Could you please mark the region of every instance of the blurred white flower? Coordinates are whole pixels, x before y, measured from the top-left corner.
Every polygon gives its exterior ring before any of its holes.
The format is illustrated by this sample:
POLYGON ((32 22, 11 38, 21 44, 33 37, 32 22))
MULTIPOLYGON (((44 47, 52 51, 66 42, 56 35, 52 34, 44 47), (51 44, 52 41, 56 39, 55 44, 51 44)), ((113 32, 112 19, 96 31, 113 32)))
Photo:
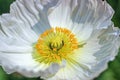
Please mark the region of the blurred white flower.
POLYGON ((107 63, 115 58, 115 57, 118 52, 120 38, 119 37, 119 29, 115 27, 111 20, 114 12, 106 1, 98 0, 16 0, 10 7, 10 13, 1 15, 0 18, 0 64, 3 68, 8 74, 12 73, 17 72, 27 77, 40 77, 46 80, 90 80, 97 76, 100 73, 107 68, 107 63))

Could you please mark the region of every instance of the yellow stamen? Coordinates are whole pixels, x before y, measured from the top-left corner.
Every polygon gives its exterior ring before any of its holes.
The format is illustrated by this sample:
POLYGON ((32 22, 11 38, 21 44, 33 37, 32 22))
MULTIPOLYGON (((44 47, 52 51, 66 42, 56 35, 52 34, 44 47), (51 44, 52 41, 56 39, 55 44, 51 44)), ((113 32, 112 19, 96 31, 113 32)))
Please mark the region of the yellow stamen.
POLYGON ((43 33, 40 36, 37 43, 35 44, 33 57, 34 57, 35 60, 39 62, 43 62, 47 64, 49 64, 53 62, 62 63, 60 62, 64 59, 66 59, 69 57, 67 56, 72 54, 74 50, 78 49, 79 46, 76 37, 75 39, 75 35, 69 30, 65 28, 61 28, 57 27, 55 28, 54 28, 47 30, 43 33))

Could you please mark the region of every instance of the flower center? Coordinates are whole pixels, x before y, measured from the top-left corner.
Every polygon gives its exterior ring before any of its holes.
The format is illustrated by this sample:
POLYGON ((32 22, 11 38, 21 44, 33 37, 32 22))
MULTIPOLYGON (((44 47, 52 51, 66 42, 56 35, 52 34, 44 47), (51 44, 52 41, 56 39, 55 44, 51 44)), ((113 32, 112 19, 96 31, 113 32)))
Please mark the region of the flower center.
POLYGON ((33 57, 34 57, 35 60, 39 62, 43 62, 47 64, 49 64, 53 62, 55 62, 60 63, 63 59, 67 59, 69 55, 73 53, 74 50, 78 49, 78 44, 77 39, 76 39, 74 34, 69 30, 64 28, 60 28, 56 27, 57 28, 52 28, 48 30, 47 29, 44 33, 43 32, 40 36, 37 43, 35 44, 33 57))
POLYGON ((60 50, 63 46, 64 44, 63 40, 59 37, 61 36, 55 36, 53 39, 52 38, 49 46, 51 50, 56 51, 60 50))

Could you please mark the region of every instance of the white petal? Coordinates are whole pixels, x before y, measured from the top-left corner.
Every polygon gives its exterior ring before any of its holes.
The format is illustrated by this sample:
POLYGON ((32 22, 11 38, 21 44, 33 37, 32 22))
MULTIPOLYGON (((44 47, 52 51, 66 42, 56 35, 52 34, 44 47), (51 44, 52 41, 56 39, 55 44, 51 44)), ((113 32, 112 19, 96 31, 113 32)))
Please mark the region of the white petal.
POLYGON ((40 0, 42 1, 38 0, 28 0, 30 1, 26 0, 18 0, 16 1, 11 5, 10 14, 14 16, 18 20, 22 21, 26 27, 32 28, 32 30, 33 30, 39 35, 45 31, 46 30, 50 28, 51 28, 49 24, 47 16, 50 8, 55 5, 56 5, 58 0, 44 0, 46 1, 40 0))
POLYGON ((75 1, 71 0, 59 0, 59 4, 58 2, 57 6, 54 7, 53 10, 49 15, 49 19, 50 25, 53 27, 57 27, 55 26, 60 27, 65 27, 69 28, 71 24, 70 25, 71 21, 70 17, 72 9, 74 8, 77 3, 76 1, 78 0, 73 0, 75 1))
POLYGON ((32 52, 33 50, 32 46, 30 44, 26 44, 23 40, 23 43, 22 40, 17 39, 13 38, 8 38, 1 36, 0 37, 1 37, 0 40, 0 52, 7 53, 19 53, 24 52, 22 53, 27 52, 32 52))
POLYGON ((79 24, 75 23, 73 24, 74 28, 73 26, 72 31, 75 35, 78 41, 79 42, 83 42, 84 40, 84 42, 88 40, 90 38, 93 31, 93 25, 92 25, 88 23, 84 24, 79 24))
POLYGON ((4 14, 1 16, 0 17, 0 23, 2 31, 4 31, 4 33, 8 36, 16 37, 19 38, 19 37, 27 41, 34 43, 40 34, 41 33, 42 33, 46 30, 50 28, 50 27, 47 17, 47 13, 49 8, 53 6, 58 2, 55 1, 45 1, 31 0, 27 1, 29 0, 19 0, 15 1, 12 5, 11 3, 10 11, 10 14, 4 14), (38 7, 40 6, 44 7, 42 8, 38 7), (55 3, 53 4, 52 2, 53 2, 55 3), (36 34, 37 32, 37 36, 36 34))
POLYGON ((87 23, 91 23, 92 25, 96 25, 94 26, 92 27, 100 28, 104 28, 108 27, 109 24, 110 26, 112 15, 113 17, 113 9, 108 5, 106 1, 98 0, 78 0, 78 4, 74 10, 72 14, 72 20, 78 23, 83 23, 83 24, 87 23))
POLYGON ((100 50, 101 45, 99 45, 99 40, 94 38, 95 39, 91 39, 91 41, 89 38, 89 42, 88 40, 85 45, 81 48, 78 50, 77 49, 73 55, 71 55, 71 58, 77 62, 77 63, 81 64, 81 66, 84 70, 84 68, 88 70, 86 74, 86 76, 88 72, 89 74, 89 71, 92 67, 93 66, 97 63, 96 58, 94 55, 96 52, 100 50))
POLYGON ((27 27, 33 26, 39 19, 39 13, 37 9, 35 7, 34 0, 28 0, 30 1, 26 0, 18 0, 16 1, 11 5, 10 10, 10 14, 16 17, 17 19, 22 21, 28 25, 27 27))
POLYGON ((23 54, 19 53, 21 54, 16 53, 18 54, 14 53, 15 54, 11 53, 12 54, 8 53, 0 53, 0 62, 3 67, 6 72, 7 70, 7 74, 8 72, 9 74, 17 71, 18 72, 25 75, 26 76, 31 76, 29 75, 33 76, 31 74, 35 75, 32 73, 29 72, 33 72, 32 71, 34 68, 35 67, 38 65, 32 58, 31 54, 24 54, 26 53, 23 54))
POLYGON ((107 63, 112 60, 114 59, 118 52, 120 46, 119 41, 120 43, 119 32, 120 30, 119 29, 114 27, 115 26, 111 26, 107 29, 102 30, 100 35, 99 36, 100 42, 99 42, 101 46, 100 50, 93 55, 96 57, 97 63, 92 69, 91 72, 92 70, 95 74, 95 76, 98 76, 99 72, 100 73, 107 68, 107 63))
POLYGON ((104 28, 108 27, 109 24, 110 26, 112 15, 113 17, 113 9, 108 5, 106 1, 94 0, 74 0, 76 1, 70 0, 64 0, 59 2, 61 3, 59 5, 54 8, 53 9, 53 10, 49 16, 49 20, 52 27, 57 27, 55 26, 71 28, 75 27, 72 25, 75 23, 84 24, 88 23, 93 25, 93 27, 100 28, 104 28), (74 22, 73 23, 73 24, 70 23, 74 22))
POLYGON ((48 75, 53 75, 61 68, 63 67, 59 65, 55 63, 54 63, 50 65, 42 63, 39 63, 35 61, 32 57, 32 54, 28 53, 29 54, 23 53, 25 54, 18 53, 20 54, 16 53, 10 53, 12 54, 8 53, 0 53, 0 65, 2 65, 3 69, 9 74, 15 72, 17 72, 23 75, 23 76, 30 77, 38 77, 42 76, 42 78, 44 77, 48 77, 48 75))
POLYGON ((58 79, 63 80, 75 80, 73 79, 78 80, 87 80, 85 79, 86 75, 83 75, 86 73, 80 66, 75 64, 71 62, 66 64, 68 65, 66 67, 59 70, 57 74, 56 72, 56 75, 47 79, 48 80, 54 80, 58 79))
POLYGON ((115 57, 116 53, 117 54, 119 46, 120 46, 119 41, 119 32, 120 30, 114 27, 114 25, 112 25, 107 29, 102 30, 100 35, 99 36, 100 41, 100 45, 102 45, 101 50, 98 52, 97 52, 95 56, 99 56, 99 58, 97 59, 101 60, 102 58, 106 58, 110 56, 113 57, 111 56, 115 57))
POLYGON ((94 0, 95 1, 91 0, 74 0, 76 1, 70 0, 62 0, 64 1, 59 1, 59 3, 51 10, 53 10, 49 15, 49 21, 51 26, 54 27, 64 27, 71 30, 76 36, 77 34, 78 41, 86 41, 91 35, 94 28, 107 28, 111 23, 111 17, 113 16, 113 12, 112 8, 108 5, 106 1, 94 0), (104 13, 101 13, 102 12, 104 13))
POLYGON ((46 79, 55 75, 56 75, 56 74, 58 71, 66 66, 66 62, 63 60, 61 64, 53 63, 48 67, 45 71, 41 72, 41 78, 46 79))
POLYGON ((4 15, 0 16, 0 19, 1 29, 8 38, 11 37, 22 40, 26 41, 30 43, 34 43, 37 39, 38 37, 32 29, 26 27, 26 25, 24 25, 24 23, 18 20, 13 16, 9 14, 2 14, 4 15))
POLYGON ((77 41, 82 41, 87 40, 90 36, 92 32, 93 26, 95 26, 89 23, 83 24, 85 23, 80 23, 80 24, 75 22, 71 20, 71 14, 74 9, 75 8, 77 4, 77 0, 73 1, 74 0, 65 0, 58 2, 61 3, 54 7, 53 10, 49 15, 49 21, 52 27, 63 27, 64 29, 64 27, 71 30, 77 37, 79 40, 77 41))

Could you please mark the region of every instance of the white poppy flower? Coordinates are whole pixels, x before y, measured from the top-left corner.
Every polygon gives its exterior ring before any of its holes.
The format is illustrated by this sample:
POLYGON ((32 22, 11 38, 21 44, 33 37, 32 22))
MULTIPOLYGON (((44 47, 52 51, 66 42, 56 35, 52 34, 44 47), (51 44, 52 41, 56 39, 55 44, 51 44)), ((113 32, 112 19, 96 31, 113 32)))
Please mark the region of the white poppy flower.
POLYGON ((107 68, 107 63, 115 58, 115 57, 118 52, 120 38, 119 37, 119 29, 115 27, 111 20, 114 12, 106 1, 98 0, 16 0, 10 7, 10 13, 1 15, 0 18, 0 64, 3 68, 8 74, 12 73, 17 72, 27 77, 40 77, 46 80, 90 80, 97 76, 100 73, 107 68))

